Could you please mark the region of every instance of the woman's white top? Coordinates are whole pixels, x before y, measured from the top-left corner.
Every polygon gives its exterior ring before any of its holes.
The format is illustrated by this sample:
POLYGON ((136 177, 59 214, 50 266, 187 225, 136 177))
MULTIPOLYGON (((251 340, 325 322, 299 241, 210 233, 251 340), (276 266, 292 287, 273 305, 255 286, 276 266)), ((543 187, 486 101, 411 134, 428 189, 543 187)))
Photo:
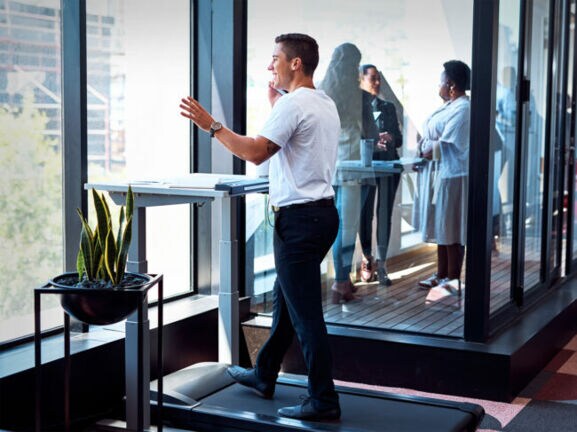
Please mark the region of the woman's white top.
POLYGON ((426 152, 431 149, 435 152, 440 150, 440 160, 438 176, 445 179, 468 175, 469 141, 470 119, 470 102, 468 96, 462 96, 455 100, 447 102, 429 116, 423 126, 421 149, 426 152))

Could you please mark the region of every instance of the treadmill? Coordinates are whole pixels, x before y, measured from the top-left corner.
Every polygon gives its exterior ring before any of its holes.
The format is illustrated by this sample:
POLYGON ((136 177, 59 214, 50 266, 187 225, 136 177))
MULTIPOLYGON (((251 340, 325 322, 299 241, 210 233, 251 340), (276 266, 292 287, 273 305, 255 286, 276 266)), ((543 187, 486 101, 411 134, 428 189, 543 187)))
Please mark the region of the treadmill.
MULTIPOLYGON (((193 365, 165 376, 163 380, 162 418, 165 425, 201 432, 208 431, 260 431, 264 432, 287 431, 336 431, 359 432, 377 431, 408 432, 471 432, 477 429, 484 415, 484 409, 477 404, 455 402, 422 397, 409 396, 337 386, 342 412, 340 420, 320 421, 303 421, 277 416, 277 410, 281 407, 298 404, 300 396, 307 395, 307 378, 297 375, 281 375, 277 381, 274 398, 270 400, 261 398, 250 389, 235 382, 226 371, 228 364, 207 362, 193 365)), ((151 383, 151 403, 154 415, 157 398, 157 380, 151 383)))
MULTIPOLYGON (((223 186, 224 190, 205 191, 196 195, 189 189, 182 195, 173 195, 178 189, 172 190, 167 201, 166 191, 144 188, 143 192, 148 198, 141 205, 168 205, 193 200, 219 199, 221 203, 221 230, 219 267, 218 347, 219 351, 218 363, 199 363, 167 375, 152 383, 148 394, 149 377, 147 372, 149 359, 143 349, 136 361, 140 368, 127 363, 127 383, 140 382, 135 406, 130 406, 131 418, 148 421, 142 410, 142 406, 148 406, 149 396, 153 414, 164 424, 197 432, 212 431, 329 431, 366 432, 370 431, 421 432, 475 431, 484 415, 484 409, 478 405, 338 387, 342 413, 339 421, 303 421, 277 416, 277 408, 298 404, 300 395, 307 395, 307 380, 301 376, 281 376, 277 381, 275 395, 272 400, 262 399, 247 388, 236 383, 226 372, 228 364, 239 364, 240 332, 238 278, 238 244, 234 219, 239 197, 249 193, 266 191, 268 185, 261 180, 249 179, 223 186), (162 398, 157 391, 160 386, 162 398)), ((146 273, 146 261, 142 261, 137 240, 132 242, 129 261, 137 264, 129 270, 146 273)), ((384 172, 396 171, 402 168, 395 164, 381 167, 384 172)), ((143 338, 148 341, 148 330, 146 326, 143 338)))

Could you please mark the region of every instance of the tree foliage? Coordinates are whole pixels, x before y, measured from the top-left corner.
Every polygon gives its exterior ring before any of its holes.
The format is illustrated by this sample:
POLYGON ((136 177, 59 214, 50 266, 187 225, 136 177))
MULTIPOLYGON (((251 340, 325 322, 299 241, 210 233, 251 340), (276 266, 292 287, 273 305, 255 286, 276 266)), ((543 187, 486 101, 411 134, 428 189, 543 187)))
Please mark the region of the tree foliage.
POLYGON ((62 199, 61 148, 59 140, 47 136, 45 132, 48 120, 44 114, 34 107, 32 95, 25 95, 22 106, 17 108, 0 106, 0 169, 2 181, 0 183, 0 241, 2 245, 0 259, 0 272, 3 276, 0 283, 0 321, 18 315, 24 315, 33 311, 33 288, 45 283, 49 278, 61 272, 63 268, 62 237, 62 199))

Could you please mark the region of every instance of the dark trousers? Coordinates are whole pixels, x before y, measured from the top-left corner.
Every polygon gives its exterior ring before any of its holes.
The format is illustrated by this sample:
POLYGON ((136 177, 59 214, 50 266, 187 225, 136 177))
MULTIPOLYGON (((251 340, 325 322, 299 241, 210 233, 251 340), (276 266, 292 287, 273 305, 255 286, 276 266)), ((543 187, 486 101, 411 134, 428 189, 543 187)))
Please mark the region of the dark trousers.
POLYGON ((376 215, 377 217, 377 258, 384 262, 386 259, 392 224, 392 214, 394 207, 396 193, 400 180, 400 174, 394 174, 390 176, 382 176, 376 178, 377 185, 363 185, 361 201, 362 204, 359 228, 359 238, 364 257, 372 256, 372 226, 374 210, 375 197, 378 190, 378 198, 376 215))
POLYGON ((284 355, 290 346, 295 333, 300 344, 308 371, 308 391, 315 409, 329 409, 338 406, 338 396, 335 390, 332 375, 332 359, 322 307, 321 278, 320 265, 336 237, 339 221, 336 207, 302 207, 297 208, 281 209, 275 215, 274 253, 277 276, 273 291, 273 322, 269 338, 261 348, 256 360, 256 372, 260 378, 270 381, 277 378, 284 355))

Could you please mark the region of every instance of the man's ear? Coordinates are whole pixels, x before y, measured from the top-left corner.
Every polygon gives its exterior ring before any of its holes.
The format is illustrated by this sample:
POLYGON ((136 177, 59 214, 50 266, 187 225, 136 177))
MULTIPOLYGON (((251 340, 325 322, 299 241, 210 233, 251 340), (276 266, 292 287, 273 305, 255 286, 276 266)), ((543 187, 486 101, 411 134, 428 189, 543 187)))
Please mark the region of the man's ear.
POLYGON ((300 58, 298 57, 296 57, 292 59, 291 64, 291 70, 294 71, 298 69, 302 66, 302 62, 300 58))

